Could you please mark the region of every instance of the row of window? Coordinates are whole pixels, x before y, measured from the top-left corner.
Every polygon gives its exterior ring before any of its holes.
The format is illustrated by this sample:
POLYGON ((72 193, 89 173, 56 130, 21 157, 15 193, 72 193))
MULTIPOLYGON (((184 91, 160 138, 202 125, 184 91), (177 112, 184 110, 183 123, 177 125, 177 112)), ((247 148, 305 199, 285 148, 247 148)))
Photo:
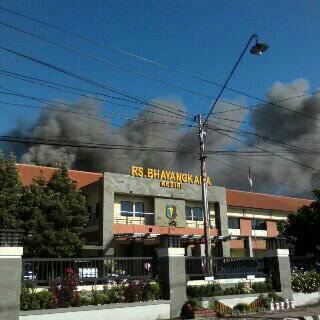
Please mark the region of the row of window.
MULTIPOLYGON (((144 202, 126 201, 121 201, 121 216, 140 217, 144 216, 144 202)), ((201 207, 195 207, 185 206, 185 216, 187 221, 203 221, 203 215, 201 207)), ((260 219, 252 219, 251 222, 252 226, 252 230, 267 230, 266 220, 260 219)), ((240 229, 240 218, 230 217, 228 220, 228 229, 240 229)))
MULTIPOLYGON (((139 217, 143 217, 144 215, 144 203, 142 202, 128 201, 121 201, 121 216, 139 217)), ((197 221, 202 221, 203 219, 202 208, 200 207, 192 207, 186 206, 185 211, 186 220, 197 221)))
MULTIPOLYGON (((252 230, 267 230, 267 227, 266 220, 260 219, 251 219, 251 222, 252 230)), ((240 229, 240 218, 239 218, 232 217, 228 218, 228 228, 231 229, 240 229)))

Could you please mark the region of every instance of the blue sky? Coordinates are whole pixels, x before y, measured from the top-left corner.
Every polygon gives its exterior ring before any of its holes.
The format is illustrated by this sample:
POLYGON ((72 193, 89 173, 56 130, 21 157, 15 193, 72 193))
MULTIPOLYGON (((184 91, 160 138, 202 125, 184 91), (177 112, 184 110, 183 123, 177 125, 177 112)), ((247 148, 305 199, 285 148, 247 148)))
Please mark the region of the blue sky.
MULTIPOLYGON (((252 33, 258 33, 261 39, 270 45, 270 50, 262 57, 246 55, 230 84, 233 88, 264 98, 268 89, 275 81, 290 82, 298 78, 305 78, 311 83, 311 89, 316 89, 320 86, 318 77, 320 43, 318 39, 318 33, 320 17, 320 1, 198 1, 131 1, 72 1, 17 1, 0 1, 0 5, 79 33, 98 41, 131 51, 188 72, 200 75, 215 82, 223 83, 242 48, 252 33)), ((148 99, 166 96, 175 96, 182 100, 192 114, 205 113, 210 109, 210 100, 168 87, 69 53, 63 50, 0 26, 1 45, 27 54, 94 79, 148 99)), ((206 94, 214 97, 218 94, 218 89, 149 65, 138 63, 135 59, 120 55, 108 49, 94 46, 2 11, 0 9, 0 19, 15 26, 97 55, 108 57, 117 63, 125 64, 163 79, 206 94)), ((86 89, 94 89, 94 87, 16 57, 2 51, 0 68, 86 89)), ((22 93, 47 99, 64 99, 75 100, 74 96, 69 96, 53 90, 48 90, 16 80, 9 80, 0 75, 0 85, 22 93)), ((0 122, 0 133, 3 134, 15 126, 17 118, 22 124, 36 119, 37 110, 5 106, 1 104, 0 122)), ((19 103, 38 104, 21 98, 11 97, 2 94, 0 100, 19 103)), ((235 95, 225 91, 224 98, 233 99, 235 95)), ((255 101, 247 100, 249 105, 255 101)))

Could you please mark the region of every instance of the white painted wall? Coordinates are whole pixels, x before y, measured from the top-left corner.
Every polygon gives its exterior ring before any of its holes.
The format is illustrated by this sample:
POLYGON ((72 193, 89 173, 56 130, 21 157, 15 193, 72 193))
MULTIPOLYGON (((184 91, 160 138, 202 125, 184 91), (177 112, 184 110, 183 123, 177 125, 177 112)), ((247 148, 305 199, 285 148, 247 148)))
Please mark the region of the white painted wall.
POLYGON ((191 280, 187 281, 187 286, 200 286, 212 284, 229 284, 248 283, 258 283, 265 282, 266 280, 266 278, 262 277, 258 278, 251 279, 245 278, 235 278, 223 279, 207 280, 191 280))
POLYGON ((104 307, 92 307, 90 311, 90 307, 71 308, 67 308, 61 312, 62 309, 54 310, 44 310, 31 312, 22 312, 19 317, 19 320, 86 320, 90 319, 95 320, 113 320, 117 319, 119 320, 123 319, 130 320, 147 320, 170 319, 170 306, 169 302, 164 303, 144 305, 137 305, 137 303, 130 307, 112 308, 104 307))
POLYGON ((317 292, 308 294, 304 293, 294 293, 293 295, 294 301, 296 306, 300 306, 305 305, 319 303, 320 301, 320 292, 317 292))
POLYGON ((234 297, 214 297, 214 299, 210 298, 202 298, 201 301, 201 306, 205 308, 208 308, 211 301, 214 300, 218 301, 231 308, 240 303, 243 303, 250 304, 259 298, 259 294, 253 295, 255 294, 247 294, 249 295, 245 295, 239 296, 241 295, 234 297))

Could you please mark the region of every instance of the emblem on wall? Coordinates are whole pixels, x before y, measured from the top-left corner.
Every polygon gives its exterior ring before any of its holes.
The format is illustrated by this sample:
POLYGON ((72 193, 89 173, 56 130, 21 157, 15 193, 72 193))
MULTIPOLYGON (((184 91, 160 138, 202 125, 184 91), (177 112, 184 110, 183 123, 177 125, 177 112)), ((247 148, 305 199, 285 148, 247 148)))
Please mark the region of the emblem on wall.
POLYGON ((166 216, 169 220, 169 226, 176 226, 176 222, 175 220, 177 216, 176 206, 168 204, 166 207, 166 216))

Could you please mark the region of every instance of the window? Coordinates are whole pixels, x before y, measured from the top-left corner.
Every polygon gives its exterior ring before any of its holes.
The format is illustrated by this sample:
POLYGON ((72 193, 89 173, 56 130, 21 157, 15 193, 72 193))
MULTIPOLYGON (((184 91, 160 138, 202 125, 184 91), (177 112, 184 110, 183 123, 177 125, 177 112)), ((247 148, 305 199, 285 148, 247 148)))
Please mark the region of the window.
POLYGON ((133 202, 129 201, 121 201, 121 216, 133 216, 133 202))
POLYGON ((198 207, 191 208, 193 209, 193 220, 196 221, 202 221, 203 217, 202 219, 202 208, 198 207))
POLYGON ((228 228, 231 229, 240 229, 240 220, 239 218, 229 217, 228 220, 228 228))
POLYGON ((135 202, 134 207, 135 205, 135 216, 138 217, 143 217, 144 215, 144 203, 142 202, 135 202))
POLYGON ((197 221, 201 221, 203 220, 202 209, 201 207, 192 207, 186 206, 185 211, 186 220, 197 221))
POLYGON ((186 206, 188 207, 185 208, 185 212, 186 220, 192 220, 192 214, 191 207, 186 206))
POLYGON ((100 203, 96 203, 96 217, 97 219, 100 215, 100 203))
POLYGON ((125 201, 121 201, 121 216, 127 216, 134 217, 132 216, 139 217, 144 217, 144 203, 142 202, 125 201))
POLYGON ((266 220, 258 219, 252 219, 252 230, 267 230, 266 220))

